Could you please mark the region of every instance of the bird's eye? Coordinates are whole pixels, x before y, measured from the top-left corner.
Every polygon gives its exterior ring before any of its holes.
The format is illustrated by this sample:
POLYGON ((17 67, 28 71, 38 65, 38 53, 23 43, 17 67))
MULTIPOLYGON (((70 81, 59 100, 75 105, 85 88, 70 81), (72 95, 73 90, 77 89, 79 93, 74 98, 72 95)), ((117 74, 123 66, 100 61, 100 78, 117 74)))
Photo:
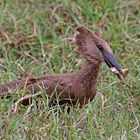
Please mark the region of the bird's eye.
POLYGON ((102 45, 97 45, 98 49, 102 51, 103 49, 102 45))

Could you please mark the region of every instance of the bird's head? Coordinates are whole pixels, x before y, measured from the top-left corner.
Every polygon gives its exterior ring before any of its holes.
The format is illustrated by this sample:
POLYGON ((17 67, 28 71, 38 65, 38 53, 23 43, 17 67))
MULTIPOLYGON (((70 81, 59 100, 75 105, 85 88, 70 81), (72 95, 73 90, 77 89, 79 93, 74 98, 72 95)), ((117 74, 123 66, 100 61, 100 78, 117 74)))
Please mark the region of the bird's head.
POLYGON ((113 73, 117 75, 119 78, 124 77, 125 77, 123 71, 122 71, 120 66, 115 57, 108 43, 99 36, 93 32, 82 26, 80 27, 79 28, 78 26, 77 31, 81 33, 84 33, 91 38, 95 45, 93 45, 93 47, 97 47, 97 48, 102 56, 105 62, 113 73))

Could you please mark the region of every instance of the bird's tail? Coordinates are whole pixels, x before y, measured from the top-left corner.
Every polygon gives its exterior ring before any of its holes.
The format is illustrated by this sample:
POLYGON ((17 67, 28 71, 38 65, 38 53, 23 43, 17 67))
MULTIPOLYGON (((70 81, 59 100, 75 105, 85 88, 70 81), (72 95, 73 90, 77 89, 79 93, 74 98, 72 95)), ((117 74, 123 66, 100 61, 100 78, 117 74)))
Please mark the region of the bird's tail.
POLYGON ((0 98, 2 98, 5 94, 7 97, 11 96, 11 92, 14 90, 19 89, 21 89, 25 87, 28 87, 28 85, 33 84, 38 80, 33 78, 28 79, 30 78, 24 78, 26 79, 15 80, 11 82, 0 85, 0 98))

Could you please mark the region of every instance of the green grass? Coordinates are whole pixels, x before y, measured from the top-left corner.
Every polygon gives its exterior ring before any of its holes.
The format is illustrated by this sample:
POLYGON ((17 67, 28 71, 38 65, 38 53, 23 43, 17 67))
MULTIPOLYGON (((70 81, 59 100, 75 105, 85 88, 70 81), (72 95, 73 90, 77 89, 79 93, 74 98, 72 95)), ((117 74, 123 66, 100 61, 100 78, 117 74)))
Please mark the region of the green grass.
POLYGON ((98 82, 98 92, 94 100, 81 109, 72 107, 69 115, 67 112, 67 107, 61 107, 58 105, 54 108, 48 108, 48 101, 44 96, 40 99, 34 97, 32 105, 26 106, 18 105, 18 112, 14 113, 11 112, 11 107, 14 103, 14 100, 19 100, 20 96, 15 93, 14 97, 9 99, 0 99, 0 139, 8 140, 33 139, 67 139, 72 140, 78 139, 82 140, 91 139, 104 140, 108 139, 119 140, 135 140, 140 139, 140 23, 140 5, 138 0, 127 1, 115 0, 96 0, 92 1, 80 0, 75 1, 65 0, 56 0, 52 1, 46 0, 27 0, 29 1, 21 0, 6 0, 0 2, 0 83, 3 83, 17 79, 26 74, 36 76, 49 73, 61 73, 72 72, 79 69, 81 66, 80 59, 74 51, 75 46, 71 44, 71 40, 76 28, 80 25, 84 25, 94 31, 97 29, 99 21, 100 21, 104 15, 107 22, 106 26, 102 29, 103 37, 109 41, 115 55, 117 59, 123 68, 129 68, 129 74, 125 81, 131 86, 129 87, 116 83, 117 80, 109 71, 105 65, 102 66, 98 82), (8 35, 8 38, 4 35, 8 35))

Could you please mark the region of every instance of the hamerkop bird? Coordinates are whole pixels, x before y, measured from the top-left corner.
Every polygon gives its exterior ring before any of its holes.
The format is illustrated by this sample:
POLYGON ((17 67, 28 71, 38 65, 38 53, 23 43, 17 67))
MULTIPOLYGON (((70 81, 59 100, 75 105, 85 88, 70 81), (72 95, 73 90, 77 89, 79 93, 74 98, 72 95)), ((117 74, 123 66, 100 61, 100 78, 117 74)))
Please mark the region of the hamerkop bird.
POLYGON ((65 74, 51 74, 44 76, 43 76, 36 78, 27 78, 20 80, 16 80, 6 84, 0 85, 0 96, 2 96, 2 93, 9 92, 10 94, 10 91, 16 88, 21 89, 26 87, 27 90, 32 90, 34 94, 36 92, 37 92, 42 89, 45 91, 46 95, 51 95, 55 93, 59 99, 61 103, 71 103, 76 104, 77 102, 81 105, 79 106, 81 107, 94 98, 96 94, 96 84, 99 71, 101 63, 104 60, 109 67, 113 67, 118 71, 120 75, 124 75, 110 48, 108 43, 100 37, 94 33, 82 26, 78 28, 77 27, 77 32, 75 36, 75 43, 77 46, 78 53, 82 55, 85 59, 86 60, 85 65, 82 69, 76 72, 65 74))

